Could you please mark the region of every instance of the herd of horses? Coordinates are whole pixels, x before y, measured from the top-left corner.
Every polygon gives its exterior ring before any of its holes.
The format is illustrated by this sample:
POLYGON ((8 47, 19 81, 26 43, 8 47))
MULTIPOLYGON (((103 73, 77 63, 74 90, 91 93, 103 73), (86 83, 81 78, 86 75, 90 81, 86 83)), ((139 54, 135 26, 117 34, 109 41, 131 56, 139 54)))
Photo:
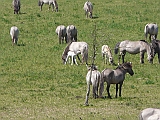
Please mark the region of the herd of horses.
MULTIPOLYGON (((158 30, 158 25, 155 23, 149 23, 151 24, 146 24, 144 30, 145 36, 145 40, 140 40, 134 41, 126 40, 119 42, 115 45, 114 52, 117 55, 119 50, 119 60, 118 65, 116 69, 113 69, 105 68, 102 72, 98 71, 97 66, 96 67, 93 63, 91 66, 88 66, 88 44, 85 42, 81 42, 77 41, 77 28, 73 25, 69 25, 66 27, 63 25, 58 25, 55 31, 58 36, 59 40, 59 44, 60 44, 64 43, 64 39, 67 44, 67 45, 63 52, 62 56, 62 60, 64 64, 67 64, 68 59, 72 58, 71 59, 71 65, 75 64, 78 65, 76 58, 77 57, 81 63, 85 62, 88 69, 87 76, 86 74, 87 90, 85 102, 85 105, 89 106, 88 102, 90 91, 90 85, 92 85, 92 89, 93 97, 96 98, 104 98, 103 94, 104 88, 104 84, 106 81, 107 85, 106 89, 108 94, 108 98, 112 98, 109 91, 111 83, 116 85, 116 93, 115 97, 117 98, 118 91, 119 89, 119 96, 121 97, 122 86, 125 79, 126 72, 127 74, 128 72, 131 76, 135 74, 132 68, 132 63, 130 62, 125 62, 124 58, 126 54, 126 53, 135 54, 140 54, 140 63, 144 63, 144 54, 147 53, 147 60, 151 63, 153 63, 153 60, 156 53, 158 54, 158 61, 160 64, 160 40, 157 40, 158 30), (148 35, 149 33, 149 37, 150 43, 146 41, 148 35), (82 61, 79 57, 80 53, 82 57, 82 61), (122 62, 120 65, 120 60, 122 57, 122 62)), ((140 120, 156 120, 160 119, 160 109, 150 108, 148 108, 140 112, 140 120)), ((101 49, 102 56, 104 60, 104 63, 107 64, 107 60, 113 66, 114 62, 111 50, 109 46, 107 45, 103 45, 101 49)), ((40 7, 41 12, 43 4, 49 4, 49 10, 52 5, 52 11, 54 11, 54 7, 56 12, 58 12, 58 5, 56 0, 38 0, 38 4, 40 7)), ((10 30, 11 40, 12 38, 12 45, 17 44, 18 40, 19 31, 17 27, 13 26, 10 30)), ((93 6, 91 2, 87 1, 85 3, 83 8, 85 12, 86 17, 89 18, 87 17, 93 18, 92 14, 93 10, 93 6)), ((16 14, 20 13, 21 3, 20 5, 20 0, 13 0, 12 4, 14 9, 14 14, 16 14)))

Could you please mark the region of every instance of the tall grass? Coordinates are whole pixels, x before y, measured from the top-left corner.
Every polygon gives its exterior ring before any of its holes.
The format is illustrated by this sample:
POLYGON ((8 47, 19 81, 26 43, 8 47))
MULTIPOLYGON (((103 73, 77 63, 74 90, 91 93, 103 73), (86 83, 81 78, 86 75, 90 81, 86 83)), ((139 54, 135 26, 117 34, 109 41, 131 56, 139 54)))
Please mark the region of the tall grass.
MULTIPOLYGON (((72 24, 76 26, 78 30, 78 41, 86 41, 89 45, 89 57, 92 53, 93 32, 95 23, 97 28, 97 54, 95 62, 101 72, 105 68, 114 68, 117 66, 104 65, 100 51, 102 44, 107 44, 111 47, 113 52, 116 43, 125 39, 136 40, 144 39, 143 29, 145 24, 152 22, 159 24, 160 13, 159 12, 159 1, 155 0, 136 0, 132 1, 128 0, 108 0, 110 1, 102 0, 98 1, 92 0, 94 7, 93 15, 94 19, 86 19, 83 9, 83 5, 86 1, 62 0, 58 0, 59 8, 59 12, 57 13, 48 10, 48 6, 44 4, 42 12, 37 4, 37 1, 29 0, 21 1, 21 14, 17 15, 13 14, 13 8, 11 8, 11 0, 1 0, 0 19, 0 39, 0 49, 1 53, 0 60, 0 112, 1 119, 51 119, 60 120, 64 119, 69 120, 75 120, 79 119, 86 120, 137 120, 140 111, 147 107, 160 107, 160 96, 158 91, 160 84, 159 66, 157 56, 155 58, 153 64, 149 64, 145 56, 145 64, 139 64, 139 54, 135 55, 126 54, 125 60, 132 62, 135 75, 132 77, 127 74, 122 89, 122 97, 115 99, 93 99, 91 94, 89 100, 90 106, 86 107, 84 106, 86 90, 86 82, 85 78, 87 70, 85 65, 62 65, 61 56, 66 45, 66 44, 59 45, 57 35, 55 34, 55 30, 58 25, 62 24, 66 26, 72 24), (10 27, 14 25, 17 26, 20 31, 18 46, 12 46, 11 39, 9 33, 10 27)), ((115 86, 111 85, 110 93, 113 97, 115 94, 115 86)), ((116 64, 118 61, 118 55, 113 55, 116 64)), ((106 90, 103 95, 107 95, 106 90)), ((89 62, 91 62, 91 58, 89 58, 89 62)))

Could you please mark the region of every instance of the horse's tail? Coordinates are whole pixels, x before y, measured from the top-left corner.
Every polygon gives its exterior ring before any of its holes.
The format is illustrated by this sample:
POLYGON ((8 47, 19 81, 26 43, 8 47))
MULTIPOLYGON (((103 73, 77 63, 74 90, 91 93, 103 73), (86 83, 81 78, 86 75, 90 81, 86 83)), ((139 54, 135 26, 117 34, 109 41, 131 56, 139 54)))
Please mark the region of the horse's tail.
POLYGON ((145 25, 144 32, 145 37, 147 40, 148 29, 148 25, 149 24, 145 25))
POLYGON ((84 55, 84 59, 86 63, 87 66, 88 64, 88 45, 85 46, 84 55))
POLYGON ((114 49, 114 53, 117 54, 118 54, 119 46, 121 42, 118 42, 115 47, 114 49))

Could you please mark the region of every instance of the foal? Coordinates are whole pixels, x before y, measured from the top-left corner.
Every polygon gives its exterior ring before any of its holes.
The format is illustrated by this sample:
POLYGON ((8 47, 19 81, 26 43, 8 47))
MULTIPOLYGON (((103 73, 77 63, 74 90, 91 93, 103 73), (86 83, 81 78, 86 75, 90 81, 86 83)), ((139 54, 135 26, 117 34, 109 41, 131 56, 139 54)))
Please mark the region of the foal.
POLYGON ((101 50, 102 56, 105 60, 104 61, 105 64, 107 64, 107 59, 109 59, 109 63, 113 65, 113 59, 110 47, 107 45, 103 45, 101 50))
MULTIPOLYGON (((70 57, 72 61, 71 64, 72 66, 74 62, 77 66, 78 65, 76 61, 76 59, 77 53, 76 55, 73 51, 69 51, 67 55, 67 57, 65 63, 66 64, 68 60, 68 57, 70 59, 70 57)), ((69 61, 70 64, 70 60, 69 61)))

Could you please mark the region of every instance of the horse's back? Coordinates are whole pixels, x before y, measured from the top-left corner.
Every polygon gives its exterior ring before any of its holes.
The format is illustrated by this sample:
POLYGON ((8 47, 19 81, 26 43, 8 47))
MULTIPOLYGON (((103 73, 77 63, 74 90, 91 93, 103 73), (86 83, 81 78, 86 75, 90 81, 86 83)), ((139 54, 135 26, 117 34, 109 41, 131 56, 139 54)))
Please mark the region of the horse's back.
POLYGON ((160 120, 160 109, 152 108, 147 108, 143 110, 142 110, 140 114, 140 120, 154 120, 158 120, 158 117, 160 120), (153 119, 153 118, 154 118, 155 119, 153 119))
POLYGON ((62 31, 66 32, 66 27, 64 25, 60 25, 58 26, 57 27, 55 32, 58 34, 60 31, 64 30, 62 31))
POLYGON ((19 34, 19 31, 17 27, 16 26, 12 26, 10 30, 10 35, 12 36, 16 36, 16 38, 19 34))
POLYGON ((89 70, 86 76, 86 82, 89 84, 95 85, 100 79, 100 72, 97 70, 93 70, 92 73, 93 74, 91 74, 91 70, 89 70), (92 76, 91 77, 89 76, 91 75, 92 76), (91 79, 91 80, 90 82, 90 77, 91 79))
POLYGON ((83 9, 85 10, 89 10, 87 11, 92 12, 93 8, 93 6, 91 2, 90 1, 86 1, 88 2, 85 2, 83 9))

